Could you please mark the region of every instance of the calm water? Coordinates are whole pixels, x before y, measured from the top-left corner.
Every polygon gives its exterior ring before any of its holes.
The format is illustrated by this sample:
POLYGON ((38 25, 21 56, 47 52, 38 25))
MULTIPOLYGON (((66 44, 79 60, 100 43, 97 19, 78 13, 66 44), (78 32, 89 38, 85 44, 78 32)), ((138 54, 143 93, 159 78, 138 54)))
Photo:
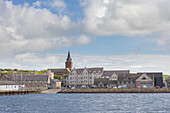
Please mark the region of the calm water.
POLYGON ((139 113, 151 112, 160 113, 170 113, 170 94, 33 94, 31 95, 22 95, 4 96, 0 96, 0 113, 6 113, 4 112, 15 113, 27 113, 31 112, 36 113, 85 113, 83 112, 90 113, 117 113, 121 112, 122 113, 126 112, 139 113))

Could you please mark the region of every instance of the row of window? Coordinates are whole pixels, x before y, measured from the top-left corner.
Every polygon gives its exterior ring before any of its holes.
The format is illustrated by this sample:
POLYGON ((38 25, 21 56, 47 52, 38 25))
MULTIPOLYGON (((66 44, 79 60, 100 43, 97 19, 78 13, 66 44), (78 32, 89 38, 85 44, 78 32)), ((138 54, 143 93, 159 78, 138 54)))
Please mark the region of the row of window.
MULTIPOLYGON (((88 79, 88 77, 83 77, 79 78, 78 76, 78 79, 88 79)), ((75 77, 70 77, 70 80, 75 79, 77 78, 75 77)), ((89 77, 89 79, 92 79, 92 77, 89 77)))
MULTIPOLYGON (((86 80, 84 81, 77 81, 79 82, 74 81, 70 81, 70 84, 75 83, 88 83, 88 81, 86 80)), ((67 82, 68 84, 68 81, 67 82)), ((90 82, 91 84, 91 81, 90 82)))
POLYGON ((6 88, 12 88, 16 88, 16 86, 11 85, 11 87, 10 86, 6 86, 6 88))
MULTIPOLYGON (((71 73, 70 76, 73 75, 77 75, 77 74, 81 76, 82 75, 93 74, 97 74, 96 72, 90 73, 91 72, 87 73, 71 73)), ((100 76, 101 73, 100 72, 98 73, 100 76)))
MULTIPOLYGON (((119 84, 131 84, 132 82, 130 81, 120 81, 119 84)), ((133 84, 135 84, 135 81, 134 82, 133 80, 133 84)))

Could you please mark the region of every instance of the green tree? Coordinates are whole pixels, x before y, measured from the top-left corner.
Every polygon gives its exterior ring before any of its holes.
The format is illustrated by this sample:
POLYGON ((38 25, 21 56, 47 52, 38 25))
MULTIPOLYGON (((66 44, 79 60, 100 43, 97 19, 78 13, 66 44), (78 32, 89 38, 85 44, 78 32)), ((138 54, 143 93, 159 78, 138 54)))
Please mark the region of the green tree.
POLYGON ((61 78, 61 76, 59 75, 54 75, 54 79, 56 79, 60 80, 61 78))
POLYGON ((18 71, 18 69, 14 69, 14 71, 18 71))
POLYGON ((64 74, 63 76, 64 80, 66 78, 68 74, 64 74))

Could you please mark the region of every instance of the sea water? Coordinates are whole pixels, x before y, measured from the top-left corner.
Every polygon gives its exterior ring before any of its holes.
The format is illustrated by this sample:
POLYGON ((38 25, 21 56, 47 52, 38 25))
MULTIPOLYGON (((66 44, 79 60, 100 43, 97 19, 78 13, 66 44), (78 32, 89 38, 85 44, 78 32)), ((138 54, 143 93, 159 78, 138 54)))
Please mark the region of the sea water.
POLYGON ((130 94, 126 93, 128 94, 38 94, 20 95, 4 96, 0 96, 0 113, 170 113, 170 94, 159 93, 159 94, 154 93, 144 94, 138 93, 140 94, 130 94))

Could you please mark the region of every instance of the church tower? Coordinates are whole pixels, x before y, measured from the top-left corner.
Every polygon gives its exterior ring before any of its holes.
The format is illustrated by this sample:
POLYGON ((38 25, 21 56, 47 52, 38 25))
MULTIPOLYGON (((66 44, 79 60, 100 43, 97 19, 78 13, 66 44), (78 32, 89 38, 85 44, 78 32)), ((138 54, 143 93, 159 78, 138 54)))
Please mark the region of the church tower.
POLYGON ((71 71, 73 68, 73 63, 70 55, 70 51, 68 51, 68 55, 65 63, 65 69, 67 69, 67 68, 71 71))

